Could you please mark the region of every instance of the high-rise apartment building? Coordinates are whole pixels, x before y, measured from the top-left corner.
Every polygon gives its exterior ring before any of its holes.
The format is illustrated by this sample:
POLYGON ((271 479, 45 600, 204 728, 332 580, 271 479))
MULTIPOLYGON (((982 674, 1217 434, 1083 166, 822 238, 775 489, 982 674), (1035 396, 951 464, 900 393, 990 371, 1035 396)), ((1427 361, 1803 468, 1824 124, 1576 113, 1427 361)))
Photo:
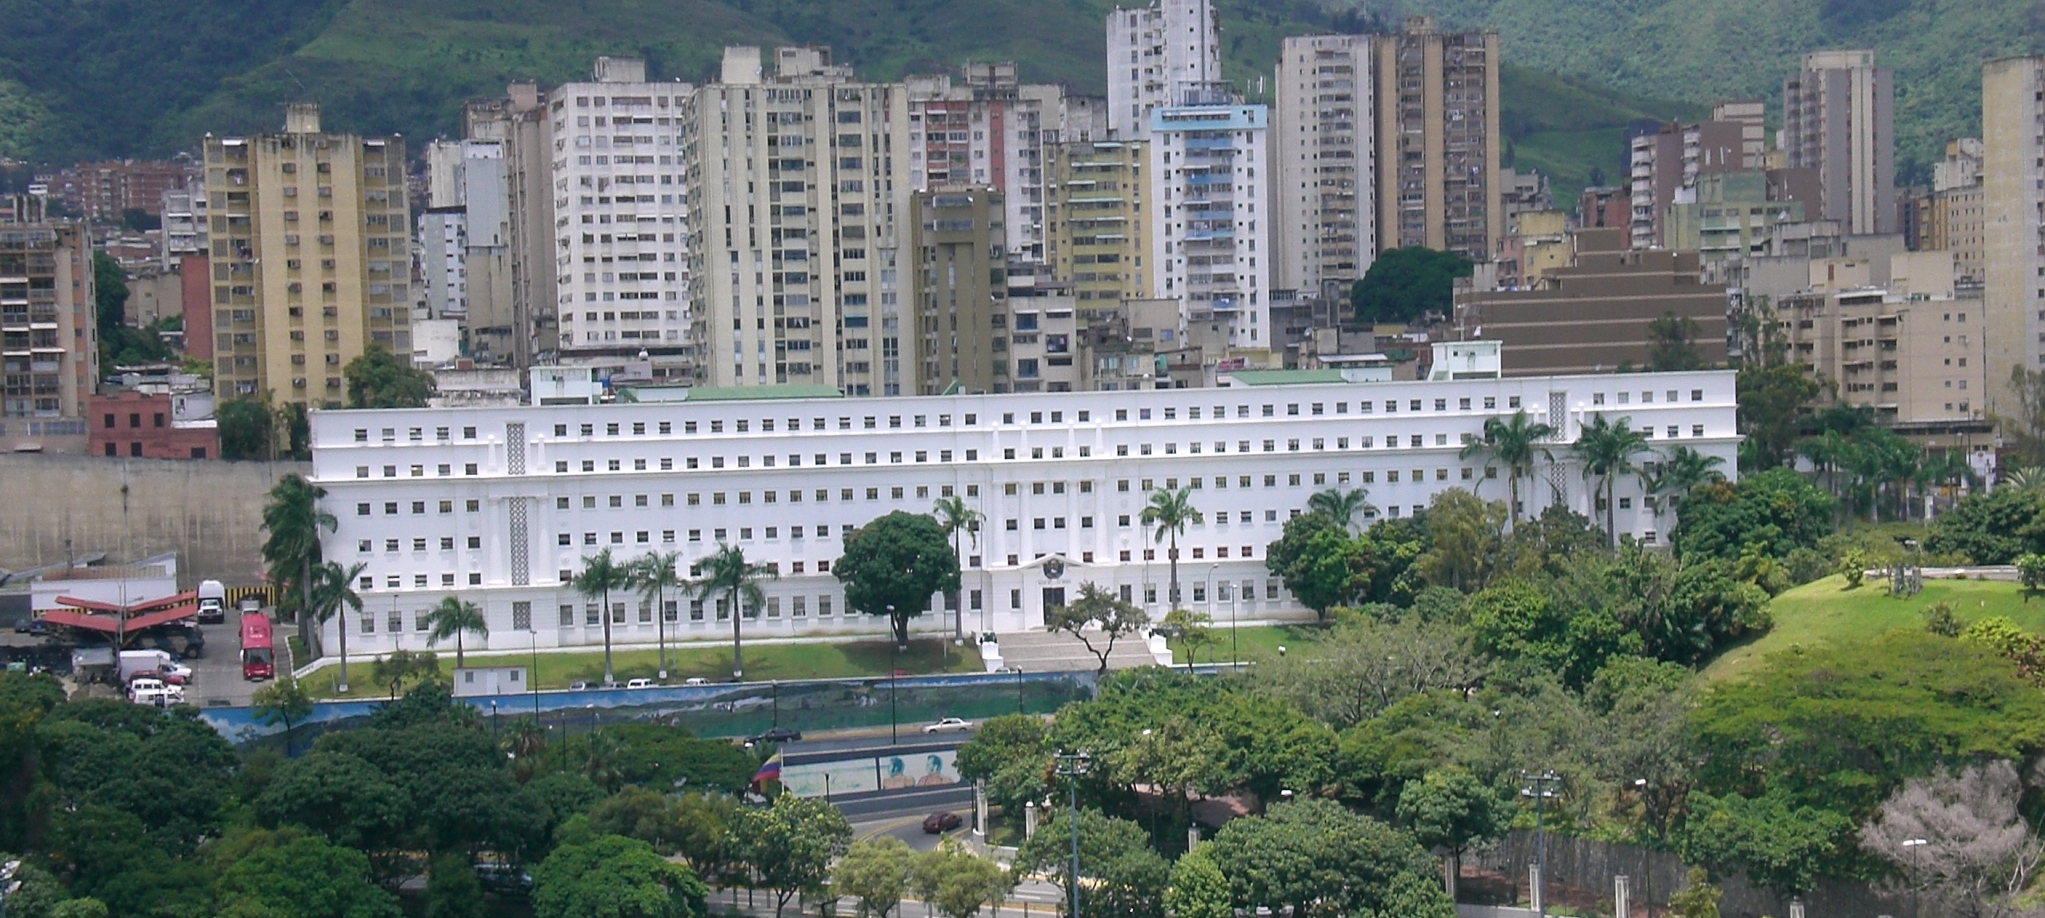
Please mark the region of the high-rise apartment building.
POLYGON ((1201 93, 1222 80, 1219 17, 1210 0, 1154 0, 1149 6, 1135 9, 1116 8, 1106 19, 1109 127, 1123 139, 1147 137, 1152 124, 1151 113, 1159 107, 1186 105, 1186 93, 1201 93))
POLYGON ((553 137, 548 121, 549 107, 542 103, 534 83, 512 83, 504 98, 471 102, 464 109, 464 136, 473 141, 498 143, 502 151, 502 253, 502 277, 492 274, 491 283, 504 285, 503 292, 486 297, 470 296, 467 326, 471 354, 479 361, 511 365, 521 370, 554 356, 559 343, 556 242, 553 137))
POLYGON ((161 206, 161 250, 163 267, 170 268, 177 264, 182 256, 206 253, 207 249, 207 229, 206 198, 202 181, 195 179, 191 184, 167 190, 163 193, 161 206))
POLYGON ((1653 133, 1634 137, 1630 143, 1630 187, 1632 202, 1630 221, 1630 245, 1636 249, 1671 247, 1668 223, 1670 206, 1696 188, 1698 175, 1746 169, 1745 134, 1750 125, 1741 122, 1711 121, 1691 124, 1669 123, 1661 126, 1653 133))
POLYGON ((1378 176, 1376 233, 1379 251, 1408 245, 1455 252, 1477 261, 1488 260, 1504 228, 1499 178, 1501 150, 1498 39, 1494 31, 1444 32, 1429 16, 1408 17, 1400 34, 1372 36, 1376 84, 1375 146, 1378 176))
MULTIPOLYGON (((1006 267, 1005 204, 1003 193, 982 184, 916 193, 912 199, 910 235, 916 278, 912 286, 913 358, 917 394, 938 395, 956 386, 963 392, 1036 391, 1042 380, 1042 366, 1015 367, 1013 386, 1030 388, 1011 388, 1006 267)), ((1020 341, 1024 333, 1018 329, 1012 334, 1020 341)))
POLYGON ((342 368, 373 343, 403 355, 412 350, 408 213, 403 139, 322 132, 316 104, 289 105, 284 131, 247 137, 206 137, 204 159, 210 228, 215 384, 221 398, 269 393, 279 404, 338 405, 347 397, 342 368))
POLYGON ((1983 279, 1986 209, 1982 168, 1984 156, 1983 142, 1975 137, 1948 141, 1944 160, 1934 164, 1934 181, 1931 192, 1917 202, 1921 219, 1918 234, 1919 250, 1949 250, 1953 254, 1957 278, 1977 285, 1983 279))
POLYGON ((42 196, 0 197, 0 371, 0 381, 0 445, 9 450, 32 447, 45 452, 83 453, 87 446, 83 412, 98 376, 92 243, 83 224, 49 219, 42 196))
POLYGON ((420 278, 425 289, 425 318, 465 319, 467 312, 468 287, 466 258, 467 240, 466 214, 460 206, 430 207, 418 218, 418 257, 420 278))
POLYGON ((1856 235, 1895 233, 1893 72, 1874 66, 1872 50, 1810 52, 1804 55, 1801 70, 1784 82, 1784 125, 1780 141, 1789 168, 1815 168, 1820 180, 1822 218, 1839 221, 1848 233, 1856 235))
POLYGON ((910 213, 908 93, 903 85, 858 81, 846 67, 832 65, 828 48, 776 48, 772 75, 764 74, 758 47, 726 48, 721 81, 694 92, 682 112, 680 149, 686 157, 689 223, 688 272, 697 383, 714 386, 827 385, 851 395, 913 394, 917 389, 911 330, 902 328, 902 301, 916 260, 902 251, 908 231, 897 222, 910 213))
POLYGON ((1710 121, 1738 124, 1740 133, 1739 156, 1737 164, 1731 167, 1743 170, 1767 169, 1766 156, 1765 102, 1761 100, 1727 100, 1714 103, 1711 112, 1710 121))
POLYGON ((681 152, 681 113, 693 89, 689 84, 648 82, 643 59, 599 57, 591 81, 563 84, 548 94, 548 119, 553 141, 553 198, 560 353, 564 356, 615 356, 647 353, 656 376, 686 374, 690 322, 687 171, 681 152))
POLYGON ((2045 56, 2001 58, 1984 63, 1982 111, 1983 136, 1984 310, 1987 321, 1989 398, 1987 416, 2019 417, 2020 401, 2007 383, 2015 366, 2035 371, 2045 367, 2045 219, 2045 140, 2037 126, 2045 121, 2045 56))
POLYGON ((1283 43, 1276 75, 1277 102, 1272 114, 1273 200, 1277 224, 1274 281, 1279 288, 1319 293, 1324 283, 1346 284, 1363 276, 1377 252, 1375 190, 1372 174, 1374 147, 1370 38, 1361 34, 1288 37, 1283 43))
POLYGON ((948 76, 911 77, 905 82, 909 97, 909 162, 911 189, 917 191, 985 185, 1003 192, 1009 254, 1024 261, 1041 262, 1045 259, 1045 146, 1059 137, 1089 138, 1106 134, 1100 106, 1069 98, 1060 85, 1019 85, 1013 62, 969 62, 962 67, 962 82, 948 76))
POLYGON ((1268 111, 1265 105, 1246 105, 1216 93, 1208 103, 1153 110, 1149 166, 1157 219, 1149 240, 1153 297, 1180 299, 1187 317, 1211 315, 1226 325, 1228 346, 1233 349, 1260 351, 1273 347, 1269 315, 1272 272, 1271 221, 1273 214, 1265 189, 1271 173, 1267 143, 1268 111))
POLYGON ((1063 141, 1048 148, 1047 259, 1057 283, 1070 287, 1082 325, 1112 312, 1122 300, 1150 296, 1149 272, 1143 262, 1149 253, 1152 219, 1151 211, 1149 142, 1142 140, 1097 139, 1063 141))

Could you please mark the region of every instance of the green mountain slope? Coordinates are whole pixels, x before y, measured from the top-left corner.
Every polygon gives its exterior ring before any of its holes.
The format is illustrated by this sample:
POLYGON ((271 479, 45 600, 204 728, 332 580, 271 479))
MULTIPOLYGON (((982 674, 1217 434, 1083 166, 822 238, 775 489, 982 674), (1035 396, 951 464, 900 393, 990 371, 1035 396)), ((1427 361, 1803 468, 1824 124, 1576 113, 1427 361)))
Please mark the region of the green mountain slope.
POLYGON ((1501 67, 1502 127, 1508 140, 1509 164, 1521 170, 1534 169, 1548 176, 1556 204, 1564 210, 1573 210, 1582 187, 1595 184, 1618 184, 1626 180, 1627 130, 1675 119, 1695 119, 1708 116, 1708 106, 1632 96, 1599 87, 1584 80, 1562 76, 1508 63, 1501 67))
POLYGON ((1504 58, 1517 64, 1570 75, 1639 94, 1707 103, 1724 98, 1765 98, 1773 120, 1779 118, 1782 81, 1807 50, 1873 48, 1878 65, 1895 69, 1898 157, 1906 180, 1929 182, 1928 164, 1940 157, 1946 138, 1980 135, 1980 64, 1985 58, 2045 52, 2045 4, 2035 0, 1399 0, 1406 10, 1432 12, 1449 25, 1479 24, 1499 31, 1504 58))

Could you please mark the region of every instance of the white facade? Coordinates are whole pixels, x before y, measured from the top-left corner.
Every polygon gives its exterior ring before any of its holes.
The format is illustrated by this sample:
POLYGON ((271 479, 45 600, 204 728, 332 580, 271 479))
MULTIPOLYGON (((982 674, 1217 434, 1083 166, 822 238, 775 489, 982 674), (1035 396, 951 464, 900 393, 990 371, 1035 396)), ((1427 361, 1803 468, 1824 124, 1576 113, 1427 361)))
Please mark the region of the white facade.
POLYGON ((467 215, 459 206, 430 209, 420 215, 418 223, 420 269, 425 288, 427 314, 421 318, 459 318, 467 315, 467 215))
POLYGON ((1266 153, 1267 107, 1235 104, 1165 108, 1152 112, 1150 161, 1153 205, 1159 214, 1151 235, 1154 297, 1181 300, 1185 316, 1211 312, 1219 320, 1225 320, 1231 349, 1260 350, 1272 348, 1269 315, 1273 251, 1269 243, 1272 213, 1268 196, 1260 193, 1270 179, 1266 153))
MULTIPOLYGON (((1660 447, 1680 443, 1735 464, 1735 376, 1723 371, 1567 377, 873 399, 806 399, 367 411, 315 411, 312 474, 339 524, 326 543, 328 558, 363 563, 363 616, 349 615, 351 647, 367 653, 424 645, 421 617, 451 593, 485 608, 494 648, 588 645, 602 642, 601 611, 568 584, 585 557, 607 548, 629 560, 651 550, 679 550, 686 565, 728 543, 780 571, 748 627, 760 637, 881 631, 883 624, 846 610, 843 591, 829 572, 849 531, 891 511, 928 512, 936 499, 955 493, 987 517, 964 567, 965 625, 987 632, 1041 628, 1043 609, 1090 581, 1124 592, 1161 618, 1168 590, 1167 553, 1137 522, 1152 488, 1190 487, 1202 517, 1179 539, 1182 594, 1195 609, 1245 619, 1304 614, 1265 568, 1264 550, 1312 493, 1331 487, 1362 487, 1385 516, 1409 516, 1451 486, 1502 500, 1507 484, 1457 453, 1487 420, 1522 408, 1562 430, 1553 446, 1557 462, 1522 487, 1529 508, 1556 499, 1590 516, 1590 490, 1565 448, 1593 410, 1631 418, 1660 447)), ((715 604, 668 609, 670 638, 717 641, 731 632, 715 604)), ((611 597, 617 642, 653 641, 655 612, 635 594, 611 597)), ((1638 480, 1619 482, 1618 526, 1645 539, 1667 522, 1642 509, 1638 480)), ((928 615, 919 628, 949 628, 940 615, 928 615)))
POLYGON ((1279 227, 1276 282, 1280 288, 1316 293, 1324 281, 1349 282, 1364 276, 1376 252, 1376 186, 1372 170, 1374 152, 1372 55, 1369 35, 1323 35, 1285 38, 1276 72, 1277 105, 1273 114, 1274 202, 1279 227))
POLYGON ((593 82, 566 83, 548 94, 549 119, 552 132, 557 285, 561 354, 649 351, 656 354, 682 354, 689 326, 687 173, 680 151, 680 114, 693 88, 688 83, 647 83, 643 60, 598 58, 593 82))
POLYGON ((1155 0, 1148 8, 1113 10, 1106 19, 1109 127, 1124 139, 1147 137, 1152 127, 1151 115, 1155 109, 1185 104, 1185 93, 1203 91, 1222 80, 1218 13, 1208 0, 1155 0))
POLYGON ((161 251, 165 269, 175 267, 183 255, 204 254, 207 250, 208 229, 207 202, 202 183, 195 183, 191 186, 165 190, 162 199, 162 224, 161 251))

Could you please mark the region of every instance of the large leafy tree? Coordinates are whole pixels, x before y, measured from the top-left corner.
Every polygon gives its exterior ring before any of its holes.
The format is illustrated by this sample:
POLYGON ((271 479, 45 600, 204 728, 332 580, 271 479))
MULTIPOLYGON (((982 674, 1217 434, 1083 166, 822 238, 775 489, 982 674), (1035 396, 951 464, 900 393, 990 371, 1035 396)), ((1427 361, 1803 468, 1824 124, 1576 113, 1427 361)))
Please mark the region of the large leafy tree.
POLYGON ((1524 409, 1516 411, 1509 419, 1487 418, 1483 426, 1482 437, 1465 446, 1459 456, 1464 459, 1481 456, 1504 465, 1508 475, 1511 498, 1509 519, 1517 523, 1523 510, 1520 483, 1522 477, 1531 474, 1537 461, 1552 461, 1552 453, 1543 443, 1555 435, 1555 430, 1549 424, 1533 421, 1524 409))
POLYGON ((486 639, 489 634, 487 619, 478 605, 451 595, 443 598, 428 615, 428 645, 432 646, 451 638, 457 643, 457 669, 465 666, 463 637, 470 632, 486 639))
POLYGON ((311 752, 279 768, 253 804, 254 813, 265 827, 298 826, 316 833, 336 845, 363 851, 383 850, 400 844, 409 819, 403 789, 367 760, 352 754, 324 750, 311 752))
POLYGON ((665 859, 644 841, 607 834, 583 843, 558 846, 533 872, 533 911, 536 918, 704 918, 707 888, 688 866, 665 859))
POLYGON ((1429 505, 1426 519, 1430 542, 1429 549, 1414 560, 1414 570, 1430 585, 1447 587, 1464 592, 1474 592, 1488 585, 1497 566, 1507 558, 1503 549, 1508 511, 1501 502, 1483 500, 1460 488, 1448 488, 1435 494, 1429 505))
POLYGON ((1152 542, 1168 542, 1170 589, 1169 597, 1171 608, 1180 606, 1180 586, 1178 574, 1179 551, 1176 540, 1201 514, 1192 504, 1190 487, 1175 490, 1159 489, 1152 492, 1140 518, 1142 524, 1153 529, 1152 542))
POLYGON ((280 832, 223 869, 213 888, 223 915, 286 915, 292 918, 397 918, 402 914, 394 897, 371 880, 368 860, 362 853, 313 837, 280 832))
POLYGON ((1349 534, 1346 525, 1323 513, 1306 513, 1285 522, 1280 538, 1270 543, 1265 552, 1266 568, 1281 578, 1287 590, 1324 620, 1335 607, 1352 603, 1369 591, 1376 570, 1369 539, 1349 534))
POLYGON ((1047 630, 1066 631, 1078 639, 1099 662, 1099 673, 1106 673, 1114 645, 1120 638, 1137 633, 1149 624, 1149 617, 1142 609, 1089 582, 1081 585, 1078 597, 1072 603, 1047 608, 1044 613, 1047 630), (1088 629, 1096 629, 1103 644, 1096 648, 1093 637, 1089 637, 1088 629))
POLYGON ((1606 610, 1565 605, 1554 601, 1540 590, 1523 583, 1511 582, 1493 586, 1472 596, 1468 606, 1469 625, 1477 650, 1495 657, 1534 661, 1575 687, 1585 684, 1612 656, 1639 652, 1641 642, 1606 610))
POLYGON ((1368 721, 1408 696, 1435 690, 1465 691, 1478 683, 1489 667, 1473 648, 1469 632, 1410 614, 1389 622, 1361 615, 1347 617, 1331 627, 1311 657, 1299 653, 1258 667, 1263 690, 1290 700, 1302 711, 1341 730, 1368 721))
POLYGON ((997 909, 1016 881, 995 861, 967 850, 956 842, 947 840, 937 848, 918 857, 915 863, 915 886, 930 892, 925 901, 946 918, 972 918, 991 903, 997 909))
POLYGON ((1365 274, 1352 288, 1351 301, 1358 322, 1367 324, 1381 322, 1409 322, 1429 313, 1447 316, 1452 311, 1454 279, 1472 276, 1474 263, 1460 255, 1416 246, 1393 248, 1379 254, 1365 274))
POLYGON ((747 609, 756 609, 765 603, 765 594, 760 582, 778 577, 778 571, 772 567, 748 562, 741 547, 721 544, 714 553, 700 562, 702 574, 697 587, 704 596, 722 596, 733 625, 733 679, 737 680, 743 677, 741 633, 741 624, 747 609))
POLYGON ((678 598, 678 603, 693 588, 693 584, 682 575, 679 567, 680 555, 678 551, 661 552, 654 550, 631 562, 630 572, 633 584, 653 607, 657 632, 658 671, 662 678, 666 678, 668 666, 665 644, 666 597, 672 591, 678 598))
POLYGON ((1398 799, 1396 811, 1399 820, 1422 846, 1446 848, 1450 867, 1447 876, 1451 878, 1447 890, 1451 898, 1455 896, 1454 879, 1460 875, 1462 854, 1472 846, 1500 837, 1509 829, 1515 810, 1511 797, 1464 769, 1451 767, 1429 771, 1421 780, 1406 784, 1398 799))
POLYGON ((293 754, 294 727, 313 712, 313 698, 289 672, 280 674, 271 684, 260 689, 253 696, 252 714, 265 725, 282 723, 285 728, 286 738, 285 755, 293 754))
POLYGON ((856 900, 858 918, 887 918, 898 906, 907 887, 916 862, 916 853, 898 837, 884 834, 852 843, 832 873, 832 892, 841 897, 856 900))
POLYGON ((1609 543, 1614 546, 1619 542, 1615 521, 1616 504, 1615 489, 1619 477, 1636 472, 1635 457, 1650 450, 1645 433, 1631 428, 1629 418, 1621 418, 1614 423, 1601 414, 1581 427, 1579 438, 1571 447, 1583 465, 1585 479, 1597 478, 1604 506, 1605 528, 1609 543))
POLYGON ((632 580, 631 572, 627 566, 619 563, 613 558, 610 549, 606 548, 595 555, 583 558, 583 567, 574 577, 574 588, 584 599, 597 599, 602 603, 600 613, 603 626, 604 650, 604 684, 609 685, 615 682, 612 661, 612 607, 609 594, 630 588, 632 580))
POLYGON ((275 416, 265 391, 259 396, 239 396, 221 401, 216 410, 216 420, 222 458, 229 461, 275 459, 275 416))
POLYGON ((350 408, 362 409, 425 408, 436 389, 431 373, 411 367, 409 359, 402 359, 380 344, 371 343, 362 354, 344 366, 350 408))
POLYGON ((963 778, 973 782, 985 781, 988 799, 1011 813, 1028 801, 1041 799, 1045 792, 1052 752, 1044 722, 1041 718, 1022 714, 1012 714, 988 719, 956 753, 956 767, 963 778))
POLYGON ((933 594, 958 590, 960 582, 958 559, 953 546, 947 543, 945 527, 932 516, 895 511, 869 522, 845 538, 842 557, 832 566, 834 575, 845 587, 847 607, 871 615, 887 617, 898 648, 907 649, 909 620, 926 612, 933 594))
POLYGON ((851 825, 839 811, 824 800, 781 794, 768 808, 741 810, 740 834, 756 873, 758 885, 776 892, 776 918, 790 901, 799 896, 817 896, 829 888, 831 862, 844 852, 852 837, 851 825))
MULTIPOLYGON (((1141 826, 1137 822, 1110 817, 1092 809, 1082 809, 1078 815, 1079 858, 1082 877, 1078 918, 1158 918, 1163 915, 1163 896, 1170 881, 1171 865, 1155 852, 1141 826)), ((1070 888, 1072 815, 1059 809, 1018 850, 1011 867, 1020 874, 1041 874, 1063 888, 1070 888)), ((1073 918, 1068 900, 1061 900, 1060 913, 1073 918)))
POLYGON ((281 478, 271 489, 264 507, 261 528, 268 534, 260 552, 268 568, 269 582, 277 591, 277 602, 281 610, 309 613, 313 606, 314 568, 322 562, 321 530, 332 532, 337 526, 336 518, 318 505, 327 492, 296 473, 290 473, 281 478))
POLYGON ((1757 471, 1778 468, 1787 460, 1798 437, 1798 430, 1811 402, 1819 396, 1824 386, 1803 363, 1783 360, 1741 366, 1736 377, 1738 430, 1747 439, 1742 443, 1740 464, 1745 471, 1757 471))
POLYGON ((1737 484, 1723 482, 1706 484, 1693 490, 1680 509, 1678 522, 1672 537, 1677 553, 1686 560, 1705 558, 1738 559, 1752 546, 1764 556, 1781 559, 1797 548, 1813 546, 1832 532, 1832 499, 1792 469, 1771 469, 1743 477, 1737 484))
POLYGON ((1676 836, 1677 850, 1686 862, 1704 864, 1726 873, 1743 871, 1749 879, 1791 897, 1809 891, 1819 877, 1843 866, 1841 859, 1852 852, 1853 820, 1839 813, 1807 805, 1797 805, 1786 791, 1777 789, 1754 799, 1731 794, 1719 798, 1700 791, 1690 794, 1686 807, 1689 814, 1676 836))
POLYGON ((1371 818, 1355 814, 1332 800, 1307 799, 1273 806, 1263 815, 1234 819, 1213 838, 1210 853, 1228 877, 1235 905, 1246 913, 1268 908, 1271 912, 1328 918, 1347 915, 1394 914, 1416 918, 1448 918, 1455 914, 1454 906, 1437 881, 1433 859, 1409 836, 1371 818))
POLYGON ((2045 488, 2013 486, 2007 482, 1993 490, 1970 494, 1937 518, 1924 547, 1931 552, 1960 554, 1977 564, 2009 564, 2019 555, 2045 550, 2045 488))
POLYGON ((1687 316, 1680 316, 1671 310, 1649 323, 1648 368, 1651 372, 1687 371, 1701 369, 1707 366, 1695 342, 1703 330, 1697 321, 1687 316))

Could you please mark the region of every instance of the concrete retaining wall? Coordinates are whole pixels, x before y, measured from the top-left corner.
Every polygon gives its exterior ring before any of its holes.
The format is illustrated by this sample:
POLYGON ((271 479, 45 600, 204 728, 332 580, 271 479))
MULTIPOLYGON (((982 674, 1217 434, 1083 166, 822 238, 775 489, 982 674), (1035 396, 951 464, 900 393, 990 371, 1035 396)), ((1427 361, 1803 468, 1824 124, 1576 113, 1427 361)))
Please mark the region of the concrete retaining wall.
POLYGON ((133 560, 168 551, 178 551, 181 584, 188 589, 202 579, 219 579, 229 583, 254 583, 262 576, 260 513, 268 490, 285 473, 309 474, 310 464, 191 460, 187 461, 0 453, 0 567, 17 570, 65 561, 69 552, 105 551, 110 561, 133 560))

